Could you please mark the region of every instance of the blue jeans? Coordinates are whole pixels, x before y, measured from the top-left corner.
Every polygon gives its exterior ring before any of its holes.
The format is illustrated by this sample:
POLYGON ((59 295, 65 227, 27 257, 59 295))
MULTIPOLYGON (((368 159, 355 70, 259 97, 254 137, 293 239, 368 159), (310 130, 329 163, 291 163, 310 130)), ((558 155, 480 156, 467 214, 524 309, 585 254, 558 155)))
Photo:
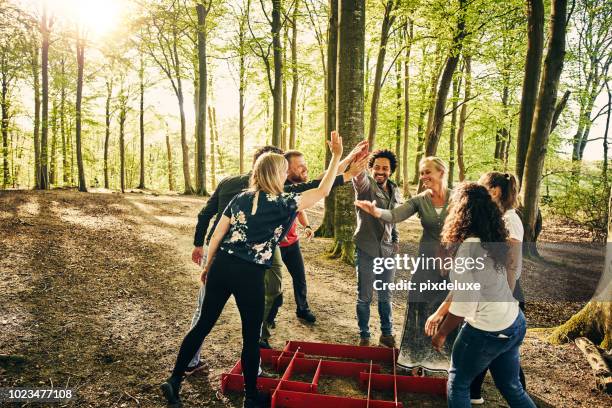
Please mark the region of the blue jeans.
POLYGON ((473 379, 488 367, 490 370, 497 387, 511 408, 535 408, 536 406, 525 391, 519 380, 520 361, 519 348, 524 338, 526 331, 526 323, 523 313, 519 310, 519 314, 514 323, 506 329, 496 332, 489 332, 477 329, 466 323, 462 328, 453 346, 448 383, 448 408, 471 408, 470 397, 470 385, 473 379))
MULTIPOLYGON (((370 333, 369 329, 370 307, 373 296, 375 280, 380 280, 384 283, 389 283, 394 282, 394 269, 385 269, 379 274, 374 273, 374 258, 358 248, 356 249, 356 269, 358 284, 358 297, 356 307, 356 311, 361 338, 370 338, 370 333)), ((391 291, 387 290, 376 290, 378 298, 378 310, 380 321, 381 331, 383 335, 392 335, 392 322, 391 291)))

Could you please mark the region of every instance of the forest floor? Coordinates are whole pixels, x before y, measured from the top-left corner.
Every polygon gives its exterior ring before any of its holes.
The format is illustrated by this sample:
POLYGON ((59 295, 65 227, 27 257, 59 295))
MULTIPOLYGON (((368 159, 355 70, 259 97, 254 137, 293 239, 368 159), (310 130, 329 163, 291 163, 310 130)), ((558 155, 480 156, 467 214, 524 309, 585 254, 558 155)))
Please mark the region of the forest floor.
MULTIPOLYGON (((66 190, 44 192, 16 191, 0 193, 0 355, 23 356, 23 360, 0 358, 0 387, 31 386, 69 387, 76 390, 77 398, 67 405, 100 407, 164 406, 158 387, 171 370, 181 340, 189 327, 198 291, 198 269, 190 260, 195 219, 206 200, 194 197, 133 193, 123 195, 103 191, 87 194, 66 190)), ((302 245, 306 263, 310 304, 318 319, 315 326, 304 325, 295 318, 290 276, 284 271, 285 304, 279 314, 271 345, 281 349, 286 341, 293 339, 354 344, 358 338, 355 317, 355 277, 353 268, 322 256, 329 245, 329 240, 317 239, 302 245)), ((612 407, 612 399, 596 391, 590 367, 573 343, 554 347, 543 340, 545 331, 529 331, 521 351, 529 392, 556 407, 612 407)), ((234 303, 231 299, 204 345, 203 358, 208 370, 190 377, 183 387, 182 396, 186 406, 237 407, 242 403, 237 395, 223 396, 218 392, 221 373, 229 370, 239 358, 241 341, 240 319, 234 303)), ((549 284, 551 277, 573 270, 572 276, 582 276, 586 282, 574 282, 578 291, 586 291, 590 281, 596 281, 603 265, 601 254, 594 256, 582 250, 562 254, 563 264, 545 266, 546 273, 536 273, 524 283, 525 292, 532 293, 549 284)), ((528 304, 527 315, 530 327, 552 327, 564 321, 582 306, 584 302, 562 303, 554 301, 542 301, 528 304)), ((543 240, 588 240, 588 234, 562 224, 548 221, 544 228, 543 240)), ((418 218, 400 224, 400 233, 406 250, 413 250, 420 233, 418 218)), ((488 376, 484 393, 487 407, 506 406, 488 376)), ((395 332, 400 335, 405 303, 401 296, 394 298, 395 332)), ((441 399, 418 399, 411 407, 446 407, 441 399)), ((317 225, 321 218, 322 206, 310 211, 311 224, 317 225)), ((535 263, 526 261, 525 270, 537 269, 535 263)), ((372 327, 378 327, 377 313, 373 310, 372 327)))

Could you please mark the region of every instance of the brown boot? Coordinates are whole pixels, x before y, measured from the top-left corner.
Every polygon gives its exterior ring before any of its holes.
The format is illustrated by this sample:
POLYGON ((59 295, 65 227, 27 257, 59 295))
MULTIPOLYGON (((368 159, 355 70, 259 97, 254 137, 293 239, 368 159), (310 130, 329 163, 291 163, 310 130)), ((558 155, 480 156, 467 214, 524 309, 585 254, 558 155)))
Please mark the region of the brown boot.
POLYGON ((395 348, 396 345, 394 336, 392 335, 381 335, 379 341, 379 345, 384 347, 395 348))
POLYGON ((368 337, 360 337, 359 346, 370 346, 370 338, 368 337))

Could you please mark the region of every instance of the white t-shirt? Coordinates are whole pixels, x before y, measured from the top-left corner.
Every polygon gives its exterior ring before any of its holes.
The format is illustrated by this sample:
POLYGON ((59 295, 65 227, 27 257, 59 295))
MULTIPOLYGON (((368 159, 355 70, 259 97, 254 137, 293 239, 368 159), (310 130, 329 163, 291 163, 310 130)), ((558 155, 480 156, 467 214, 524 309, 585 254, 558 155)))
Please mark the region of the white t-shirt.
POLYGON ((514 298, 508 284, 505 269, 498 271, 495 267, 494 260, 480 244, 480 238, 468 238, 460 246, 455 257, 455 263, 450 275, 451 282, 456 282, 460 284, 475 283, 480 283, 480 290, 452 290, 453 299, 449 310, 453 315, 463 317, 467 323, 478 329, 491 332, 499 331, 507 328, 514 322, 518 315, 519 311, 518 301, 514 298), (466 259, 471 258, 477 261, 471 265, 483 265, 482 269, 475 266, 470 268, 458 267, 460 258, 466 259))
MULTIPOLYGON (((510 209, 504 213, 503 218, 507 230, 509 234, 509 238, 522 242, 524 234, 524 228, 522 222, 520 218, 514 209, 510 209)), ((518 263, 516 275, 516 281, 520 278, 522 270, 522 255, 518 258, 518 263)))

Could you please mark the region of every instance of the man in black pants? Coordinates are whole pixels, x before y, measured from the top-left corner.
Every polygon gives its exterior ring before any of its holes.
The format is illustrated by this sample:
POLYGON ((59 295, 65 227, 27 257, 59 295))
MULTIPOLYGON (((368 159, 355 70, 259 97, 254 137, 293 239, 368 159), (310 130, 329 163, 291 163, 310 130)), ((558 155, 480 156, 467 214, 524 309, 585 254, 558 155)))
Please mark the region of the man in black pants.
MULTIPOLYGON (((296 305, 296 316, 308 323, 315 323, 316 318, 309 308, 307 297, 307 287, 304 264, 299 242, 299 237, 297 233, 297 223, 299 222, 305 230, 306 237, 310 239, 313 234, 312 228, 310 227, 306 213, 299 211, 297 219, 294 223, 283 241, 279 244, 281 251, 282 260, 292 277, 293 286, 296 305)), ((285 153, 285 157, 288 162, 288 172, 286 185, 290 185, 300 183, 304 183, 308 181, 308 169, 303 154, 296 150, 290 150, 285 153)), ((274 305, 281 305, 280 301, 274 305)), ((270 314, 275 314, 274 310, 270 314)))

